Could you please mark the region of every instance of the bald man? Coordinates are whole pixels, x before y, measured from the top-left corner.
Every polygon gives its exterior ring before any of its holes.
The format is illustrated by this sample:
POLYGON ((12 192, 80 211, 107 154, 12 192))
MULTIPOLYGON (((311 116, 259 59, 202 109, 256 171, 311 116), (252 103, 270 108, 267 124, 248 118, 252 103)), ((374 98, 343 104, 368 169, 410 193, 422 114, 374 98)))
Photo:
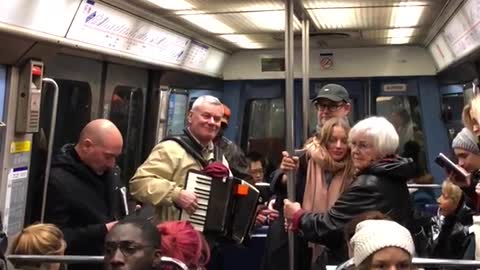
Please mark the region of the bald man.
MULTIPOLYGON (((63 232, 67 243, 66 255, 101 255, 104 241, 107 231, 115 222, 126 214, 126 190, 120 179, 120 171, 116 163, 116 158, 122 153, 123 141, 121 133, 113 123, 105 119, 97 119, 87 124, 81 132, 77 144, 65 144, 52 160, 51 170, 48 187, 45 221, 59 226, 63 232)), ((69 269, 85 269, 85 265, 69 265, 69 269)), ((102 269, 101 265, 89 265, 87 269, 102 269)))

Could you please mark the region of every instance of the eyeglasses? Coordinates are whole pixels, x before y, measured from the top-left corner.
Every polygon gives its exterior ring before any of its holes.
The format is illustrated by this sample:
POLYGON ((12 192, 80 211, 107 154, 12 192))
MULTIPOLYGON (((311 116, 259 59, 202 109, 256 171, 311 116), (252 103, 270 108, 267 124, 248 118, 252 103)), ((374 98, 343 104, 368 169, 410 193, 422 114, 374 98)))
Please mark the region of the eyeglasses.
POLYGON ((151 245, 143 245, 136 243, 132 241, 122 241, 118 242, 106 242, 104 248, 106 257, 107 256, 113 256, 118 248, 122 254, 126 257, 128 257, 133 255, 140 250, 141 250, 147 247, 154 247, 151 245))
POLYGON ((358 142, 354 141, 350 141, 352 142, 349 142, 349 145, 352 150, 354 149, 358 149, 360 151, 364 151, 369 149, 373 146, 367 143, 362 141, 358 142))
POLYGON ((338 111, 338 110, 346 104, 342 102, 340 103, 331 103, 327 104, 319 103, 315 103, 315 106, 317 110, 321 111, 328 110, 329 112, 333 112, 338 111))

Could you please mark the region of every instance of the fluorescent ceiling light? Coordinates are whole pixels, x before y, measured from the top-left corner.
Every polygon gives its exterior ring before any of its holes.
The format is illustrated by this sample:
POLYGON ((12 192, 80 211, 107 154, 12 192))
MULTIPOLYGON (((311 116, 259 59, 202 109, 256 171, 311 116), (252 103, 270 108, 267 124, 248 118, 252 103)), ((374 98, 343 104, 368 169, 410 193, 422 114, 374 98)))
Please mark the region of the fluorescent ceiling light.
POLYGON ((408 37, 412 36, 412 35, 415 30, 415 28, 395 28, 393 29, 389 29, 388 32, 387 36, 393 38, 404 37, 408 37))
POLYGON ((388 44, 405 44, 409 43, 409 42, 411 38, 412 37, 392 37, 394 38, 389 38, 387 41, 388 44))
POLYGON ((401 6, 397 7, 394 7, 392 10, 390 26, 393 27, 408 27, 417 26, 423 12, 425 8, 424 6, 401 6))
POLYGON ((162 8, 172 10, 188 10, 194 8, 194 6, 184 0, 146 0, 162 8))
POLYGON ((396 6, 423 6, 428 5, 428 3, 424 1, 407 1, 409 2, 403 2, 393 4, 396 6))
POLYGON ((199 27, 204 29, 212 33, 222 34, 227 33, 235 33, 235 30, 230 27, 227 25, 221 22, 212 15, 202 14, 198 14, 196 15, 186 15, 180 16, 183 18, 194 24, 199 27))
POLYGON ((308 10, 314 22, 318 28, 325 29, 333 29, 350 28, 355 27, 355 10, 351 8, 333 8, 331 9, 318 9, 308 10))
POLYGON ((220 37, 242 48, 250 49, 254 49, 263 48, 262 44, 261 44, 250 39, 248 36, 239 34, 235 34, 231 35, 220 35, 220 37))
MULTIPOLYGON (((259 29, 267 31, 284 31, 285 21, 285 11, 260 11, 258 12, 252 12, 244 13, 245 17, 259 28, 259 29)), ((293 24, 295 30, 300 30, 300 23, 298 19, 294 16, 293 24)))

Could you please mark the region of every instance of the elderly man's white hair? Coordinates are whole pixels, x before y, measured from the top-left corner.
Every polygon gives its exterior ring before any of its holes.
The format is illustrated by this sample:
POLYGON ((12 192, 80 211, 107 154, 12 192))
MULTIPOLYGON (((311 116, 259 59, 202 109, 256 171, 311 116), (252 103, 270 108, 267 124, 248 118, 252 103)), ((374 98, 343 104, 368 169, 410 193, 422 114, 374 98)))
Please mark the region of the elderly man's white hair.
POLYGON ((212 105, 217 105, 221 106, 222 104, 219 99, 213 96, 209 95, 205 95, 197 98, 194 102, 192 106, 192 110, 194 110, 202 104, 205 103, 214 104, 212 105))
POLYGON ((373 116, 375 117, 370 117, 359 122, 353 126, 349 133, 349 141, 356 140, 354 139, 360 135, 363 135, 367 137, 372 139, 373 143, 373 147, 379 152, 382 158, 389 155, 395 154, 396 151, 399 145, 399 137, 394 127, 388 120, 383 117, 373 116))

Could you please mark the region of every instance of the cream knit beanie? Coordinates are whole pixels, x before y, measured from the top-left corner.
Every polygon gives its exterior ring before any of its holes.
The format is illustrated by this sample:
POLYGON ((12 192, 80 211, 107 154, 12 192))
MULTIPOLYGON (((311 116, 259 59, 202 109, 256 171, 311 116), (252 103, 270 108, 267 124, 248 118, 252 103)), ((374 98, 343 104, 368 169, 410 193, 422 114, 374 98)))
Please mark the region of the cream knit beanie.
POLYGON ((398 247, 406 251, 411 255, 412 257, 415 251, 413 239, 409 231, 404 227, 394 221, 384 220, 365 220, 357 225, 355 234, 352 238, 350 242, 353 248, 354 262, 356 266, 360 265, 366 258, 382 248, 389 247, 398 247))

